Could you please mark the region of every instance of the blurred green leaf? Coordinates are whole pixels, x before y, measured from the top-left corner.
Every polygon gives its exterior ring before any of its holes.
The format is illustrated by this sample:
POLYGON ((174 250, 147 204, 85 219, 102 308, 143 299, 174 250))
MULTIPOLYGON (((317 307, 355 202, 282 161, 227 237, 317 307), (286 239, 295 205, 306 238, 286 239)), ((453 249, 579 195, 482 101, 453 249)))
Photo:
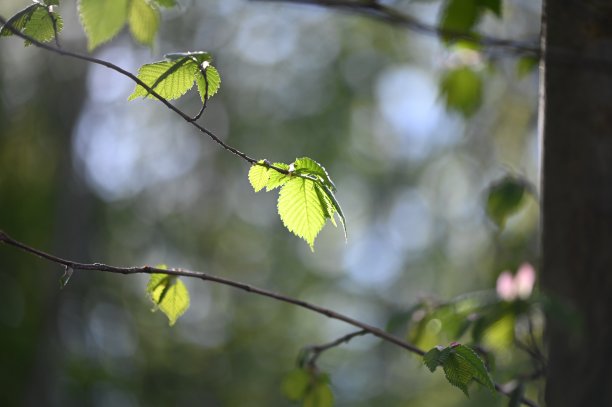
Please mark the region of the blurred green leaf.
POLYGON ((117 35, 126 22, 128 15, 128 0, 79 0, 78 4, 80 20, 88 39, 88 49, 91 51, 100 45, 108 41, 117 35))
POLYGON ((169 8, 174 7, 176 4, 176 0, 154 0, 158 5, 162 7, 169 8))
POLYGON ((523 57, 518 60, 516 66, 516 71, 519 78, 525 77, 528 74, 532 72, 537 68, 539 64, 538 58, 526 56, 528 57, 523 57))
POLYGON ((501 17, 502 15, 502 0, 477 0, 479 6, 483 9, 485 9, 490 11, 494 13, 497 17, 501 17))
POLYGON ((146 290, 151 299, 156 306, 154 310, 158 308, 168 317, 170 327, 174 325, 179 317, 189 308, 190 300, 188 290, 182 281, 175 276, 157 274, 151 274, 149 282, 146 290))
POLYGON ((501 228, 505 226, 507 218, 517 212, 522 206, 524 197, 526 190, 526 185, 524 181, 510 176, 508 176, 491 185, 488 191, 486 203, 486 213, 491 220, 501 228))
POLYGON ((303 399, 307 391, 311 381, 311 376, 308 372, 303 369, 297 369, 285 375, 282 385, 282 392, 289 400, 294 401, 298 401, 303 399))
POLYGON ((48 6, 59 6, 59 0, 43 0, 42 3, 48 6))
POLYGON ((329 385, 324 383, 319 383, 310 391, 306 395, 303 401, 303 407, 333 407, 334 403, 334 398, 333 393, 329 385))
POLYGON ((470 33, 478 20, 480 15, 478 4, 480 0, 448 0, 444 6, 441 16, 440 27, 444 30, 456 33, 470 33))
POLYGON ((483 83, 481 76, 471 68, 465 66, 447 71, 443 76, 440 83, 441 94, 445 101, 446 107, 450 110, 456 111, 467 117, 475 113, 480 106, 482 101, 483 83))
POLYGON ((130 3, 128 17, 128 22, 131 34, 140 43, 147 45, 151 45, 159 28, 160 20, 160 14, 155 4, 145 0, 130 0, 130 3))

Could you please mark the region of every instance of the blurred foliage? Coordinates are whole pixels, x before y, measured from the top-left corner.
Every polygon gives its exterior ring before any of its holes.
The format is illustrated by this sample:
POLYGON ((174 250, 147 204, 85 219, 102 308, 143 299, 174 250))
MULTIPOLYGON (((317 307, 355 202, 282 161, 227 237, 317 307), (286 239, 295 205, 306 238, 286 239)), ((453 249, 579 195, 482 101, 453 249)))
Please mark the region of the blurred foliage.
MULTIPOLYGON (((347 244, 331 227, 320 232, 314 254, 282 227, 271 194, 253 194, 247 179, 248 167, 201 136, 156 101, 126 102, 134 84, 102 68, 60 58, 6 37, 0 41, 0 228, 33 246, 76 260, 132 265, 161 263, 204 271, 278 291, 340 311, 380 327, 390 320, 389 330, 432 346, 466 338, 465 344, 483 347, 482 357, 496 382, 512 381, 531 368, 534 360, 518 347, 499 344, 537 341, 542 323, 532 298, 503 301, 492 291, 500 272, 537 259, 538 206, 528 200, 500 231, 490 224, 480 196, 506 172, 501 166, 515 168, 532 182, 536 177, 535 117, 537 84, 534 74, 517 81, 513 59, 494 60, 495 69, 476 71, 480 82, 477 109, 473 89, 451 107, 437 80, 454 69, 479 69, 474 64, 455 65, 456 50, 443 48, 439 41, 358 17, 313 8, 232 0, 191 2, 163 11, 154 50, 138 46, 121 30, 131 19, 89 21, 84 0, 77 14, 73 4, 63 1, 57 12, 63 17, 62 48, 71 49, 97 48, 96 55, 132 71, 166 53, 198 48, 212 52, 225 85, 210 102, 201 121, 225 141, 256 157, 269 157, 271 162, 289 162, 295 157, 312 156, 332 173, 351 233, 347 244), (99 22, 97 34, 86 44, 79 17, 90 34, 99 22), (447 113, 446 105, 471 117, 447 113)), ((151 310, 145 297, 146 277, 75 272, 63 291, 58 288, 63 269, 1 246, 0 265, 0 342, 7 351, 2 361, 0 404, 151 406, 179 405, 236 406, 289 404, 281 389, 300 347, 330 341, 346 333, 347 326, 286 305, 199 281, 183 281, 191 294, 191 307, 172 328, 151 310)), ((369 336, 325 353, 317 364, 330 375, 316 399, 329 399, 331 389, 336 406, 502 406, 509 401, 476 388, 469 400, 446 383, 443 377, 427 375, 419 359, 369 336)), ((504 2, 504 19, 491 21, 483 11, 478 28, 489 33, 538 38, 538 4, 504 2)), ((435 18, 451 2, 395 2, 415 15, 435 18)), ((194 93, 176 102, 182 110, 198 112, 202 99, 194 93)), ((11 0, 0 3, 0 15, 15 15, 27 2, 11 0)), ((519 390, 533 399, 542 383, 526 380, 519 390)), ((173 6, 173 1, 158 1, 159 6, 173 6)))

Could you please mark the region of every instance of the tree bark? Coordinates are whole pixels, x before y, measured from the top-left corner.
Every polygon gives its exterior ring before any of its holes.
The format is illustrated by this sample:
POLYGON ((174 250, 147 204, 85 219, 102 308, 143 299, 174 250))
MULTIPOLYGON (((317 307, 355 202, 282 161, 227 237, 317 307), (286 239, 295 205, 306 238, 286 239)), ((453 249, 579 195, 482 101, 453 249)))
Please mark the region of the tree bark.
POLYGON ((546 51, 542 74, 541 90, 543 94, 541 135, 543 143, 542 192, 542 291, 554 302, 559 301, 574 310, 580 322, 578 329, 556 312, 548 312, 547 335, 549 358, 545 398, 548 406, 612 406, 612 68, 605 71, 584 58, 612 59, 612 4, 602 1, 550 0, 544 2, 543 45, 546 51))

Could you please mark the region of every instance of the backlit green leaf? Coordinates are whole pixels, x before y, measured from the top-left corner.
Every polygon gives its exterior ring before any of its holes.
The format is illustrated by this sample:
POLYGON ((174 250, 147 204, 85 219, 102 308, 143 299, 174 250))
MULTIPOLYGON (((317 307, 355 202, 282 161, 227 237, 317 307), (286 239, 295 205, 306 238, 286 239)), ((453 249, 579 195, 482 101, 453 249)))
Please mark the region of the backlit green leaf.
POLYGON ((126 22, 128 15, 128 0, 79 0, 78 6, 80 19, 88 39, 88 48, 90 51, 102 44, 108 41, 117 35, 126 22))
MULTIPOLYGON (((255 192, 258 192, 265 187, 268 183, 270 176, 269 172, 275 170, 269 170, 267 167, 259 165, 252 165, 250 169, 248 174, 248 178, 255 192)), ((260 163, 263 163, 264 160, 260 160, 260 163)))
POLYGON ((298 401, 303 399, 306 393, 311 382, 311 376, 308 372, 303 369, 296 369, 285 376, 282 383, 282 389, 283 393, 289 400, 294 401, 298 401))
POLYGON ((457 111, 461 113, 465 116, 469 116, 475 112, 480 106, 482 101, 482 91, 483 85, 481 76, 471 68, 463 66, 446 72, 441 80, 440 87, 442 96, 448 109, 457 111))
POLYGON ((168 318, 170 326, 174 325, 176 321, 189 307, 190 301, 189 294, 185 285, 178 277, 162 274, 151 274, 149 282, 146 290, 151 299, 156 306, 155 311, 158 307, 168 318))
POLYGON ((18 12, 10 18, 0 31, 0 36, 10 36, 14 33, 6 27, 12 27, 18 31, 22 31, 25 27, 34 12, 41 8, 45 9, 39 4, 35 3, 18 12))
POLYGON ((156 5, 146 0, 131 0, 128 17, 128 22, 131 34, 140 43, 147 45, 151 45, 154 40, 160 24, 160 14, 156 5))
POLYGON ((215 67, 211 65, 205 63, 206 67, 205 74, 206 72, 206 82, 199 68, 195 74, 199 93, 203 102, 206 94, 208 99, 209 98, 215 95, 218 91, 220 87, 221 83, 221 79, 219 73, 215 67))
POLYGON ((278 212, 284 225, 297 236, 302 238, 308 243, 312 250, 314 250, 314 240, 325 224, 325 211, 315 189, 315 182, 310 180, 295 176, 283 185, 279 195, 278 204, 278 212))
POLYGON ((494 222, 501 228, 503 228, 507 219, 521 208, 524 198, 526 190, 526 186, 525 182, 513 177, 508 176, 493 184, 488 191, 486 205, 486 212, 490 219, 494 222))
MULTIPOLYGON (((56 30, 58 34, 63 29, 63 21, 60 15, 54 12, 49 12, 45 7, 39 7, 33 12, 25 26, 23 33, 41 42, 47 42, 55 38, 56 30)), ((30 44, 29 41, 26 41, 26 46, 30 44)))
POLYGON ((319 382, 307 393, 303 400, 303 407, 333 407, 334 403, 334 396, 329 384, 323 382, 319 382))
MULTIPOLYGON (((169 100, 176 99, 184 94, 193 87, 194 81, 194 75, 197 69, 196 63, 186 58, 175 61, 161 61, 144 65, 139 69, 138 78, 153 89, 161 96, 169 100)), ((129 96, 128 100, 132 100, 138 97, 156 98, 141 86, 137 85, 133 93, 129 96)))
POLYGON ((442 11, 440 26, 442 29, 453 33, 469 33, 478 21, 480 14, 480 10, 477 2, 480 0, 448 0, 442 11))
MULTIPOLYGON (((272 168, 269 172, 269 176, 268 183, 265 190, 270 191, 278 187, 282 186, 292 178, 288 175, 274 170, 272 168)), ((273 163, 273 166, 282 169, 287 170, 289 169, 289 165, 282 163, 273 163)))
POLYGON ((302 173, 311 174, 321 179, 324 184, 329 187, 333 191, 337 190, 329 175, 323 166, 310 158, 306 157, 295 159, 294 163, 295 173, 302 173))

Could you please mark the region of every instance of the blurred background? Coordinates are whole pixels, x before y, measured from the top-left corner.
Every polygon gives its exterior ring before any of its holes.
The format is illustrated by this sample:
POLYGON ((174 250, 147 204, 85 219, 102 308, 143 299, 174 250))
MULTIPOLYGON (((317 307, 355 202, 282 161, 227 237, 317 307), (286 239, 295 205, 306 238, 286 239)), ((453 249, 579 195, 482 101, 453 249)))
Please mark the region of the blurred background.
MULTIPOLYGON (((155 100, 126 102, 135 85, 112 71, 28 47, 15 37, 0 40, 0 229, 29 245, 78 261, 126 265, 163 264, 206 272, 279 292, 327 307, 409 338, 415 303, 449 300, 467 292, 493 292, 499 273, 536 260, 537 203, 531 198, 501 231, 484 213, 485 192, 492 182, 510 172, 537 184, 538 145, 536 137, 537 73, 517 74, 517 59, 499 50, 482 53, 446 48, 440 40, 359 16, 312 7, 231 0, 181 1, 178 8, 164 11, 158 41, 152 49, 135 44, 126 31, 94 53, 132 72, 169 52, 209 50, 222 77, 221 91, 209 104, 201 122, 229 144, 254 157, 287 162, 306 155, 323 164, 334 179, 348 224, 348 243, 341 230, 327 224, 311 251, 306 243, 285 230, 276 212, 277 192, 255 194, 247 181, 248 164, 218 147, 155 100), (439 85, 446 72, 460 64, 469 65, 483 82, 480 108, 470 115, 448 109, 439 85)), ((65 288, 58 288, 63 269, 8 247, 0 247, 0 404, 67 406, 292 406, 280 390, 284 376, 293 369, 302 346, 324 343, 352 331, 352 327, 288 305, 202 281, 185 281, 191 294, 191 309, 171 328, 162 313, 154 313, 145 292, 147 277, 76 271, 65 288)), ((329 374, 337 406, 503 406, 508 400, 474 386, 470 400, 446 383, 441 371, 431 375, 417 357, 367 335, 322 355, 318 367, 329 374)), ((487 15, 480 26, 481 31, 504 38, 532 40, 538 38, 540 1, 513 0, 505 2, 502 21, 487 15)), ((85 52, 86 42, 73 1, 64 1, 59 10, 66 23, 61 38, 63 48, 85 52)), ((495 380, 504 382, 526 367, 519 353, 497 340, 495 380)), ((397 0, 384 2, 434 25, 439 18, 440 1, 397 0)), ((6 18, 27 5, 25 1, 3 0, 0 14, 6 18)), ((447 345, 439 320, 426 326, 431 341, 447 345)), ((196 93, 179 100, 178 107, 194 114, 200 109, 196 93)))

